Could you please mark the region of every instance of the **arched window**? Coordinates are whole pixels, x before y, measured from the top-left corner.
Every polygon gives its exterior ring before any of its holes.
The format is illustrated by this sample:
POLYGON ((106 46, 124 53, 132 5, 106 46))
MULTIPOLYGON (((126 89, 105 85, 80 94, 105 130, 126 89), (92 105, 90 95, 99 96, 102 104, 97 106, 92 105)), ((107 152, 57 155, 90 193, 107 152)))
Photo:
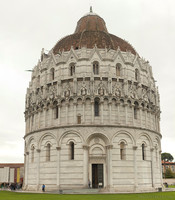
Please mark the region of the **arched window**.
POLYGON ((48 143, 46 147, 46 161, 50 161, 50 155, 51 151, 50 153, 51 149, 51 145, 48 143))
POLYGON ((74 160, 74 143, 72 142, 70 142, 70 154, 71 160, 74 160))
POLYGON ((54 104, 54 119, 57 119, 59 115, 59 111, 57 103, 57 101, 55 101, 54 104))
POLYGON ((38 75, 37 81, 37 85, 40 86, 40 75, 38 75))
POLYGON ((75 64, 72 63, 70 66, 70 76, 73 76, 75 73, 75 64))
POLYGON ((139 73, 138 69, 135 69, 135 80, 138 81, 139 79, 139 73))
POLYGON ((99 116, 99 100, 97 99, 95 99, 94 104, 94 114, 95 116, 99 116))
POLYGON ((94 63, 93 61, 93 71, 94 75, 98 75, 99 73, 99 64, 96 60, 94 63))
POLYGON ((54 80, 55 78, 55 71, 53 67, 50 72, 51 72, 51 80, 54 80))
POLYGON ((146 153, 145 152, 145 144, 143 142, 142 147, 142 160, 145 160, 146 153))
POLYGON ((125 160, 126 158, 125 148, 125 144, 126 143, 122 142, 120 144, 120 158, 121 160, 125 160))
POLYGON ((121 65, 122 64, 118 63, 116 65, 116 76, 121 76, 121 65))
POLYGON ((78 115, 77 118, 77 124, 81 124, 81 115, 78 115))
POLYGON ((33 164, 34 160, 34 152, 35 148, 36 147, 32 146, 31 151, 31 161, 33 164))

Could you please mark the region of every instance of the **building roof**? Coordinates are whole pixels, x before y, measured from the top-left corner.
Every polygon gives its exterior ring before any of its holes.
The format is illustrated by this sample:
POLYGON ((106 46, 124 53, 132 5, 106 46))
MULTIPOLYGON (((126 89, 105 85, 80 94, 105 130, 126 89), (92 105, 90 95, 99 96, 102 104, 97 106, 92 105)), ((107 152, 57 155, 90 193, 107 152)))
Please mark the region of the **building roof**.
POLYGON ((0 163, 0 168, 7 167, 23 167, 24 165, 24 163, 0 163))
POLYGON ((94 48, 95 44, 98 48, 105 48, 117 50, 119 47, 121 51, 129 51, 134 54, 136 55, 136 51, 135 50, 129 43, 122 39, 114 35, 109 33, 106 27, 105 21, 98 15, 92 12, 92 10, 87 14, 80 19, 77 23, 77 25, 74 33, 65 37, 56 43, 56 44, 53 48, 53 54, 57 54, 62 51, 68 51, 73 47, 74 49, 78 49, 84 47, 90 48, 94 48))

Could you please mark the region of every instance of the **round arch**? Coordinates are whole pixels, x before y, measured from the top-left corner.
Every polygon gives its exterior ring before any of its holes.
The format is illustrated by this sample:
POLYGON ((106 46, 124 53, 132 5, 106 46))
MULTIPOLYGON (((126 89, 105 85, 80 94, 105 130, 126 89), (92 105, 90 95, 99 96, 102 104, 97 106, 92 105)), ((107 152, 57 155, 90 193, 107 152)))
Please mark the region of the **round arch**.
POLYGON ((40 137, 40 138, 38 142, 38 149, 40 149, 41 145, 41 143, 46 136, 50 136, 54 138, 56 142, 57 145, 57 140, 54 134, 50 133, 46 133, 44 134, 40 137))
POLYGON ((110 143, 110 142, 109 138, 105 135, 101 133, 94 133, 92 134, 87 138, 86 143, 89 144, 89 142, 90 142, 92 138, 98 137, 102 139, 105 143, 107 145, 111 144, 110 143))
POLYGON ((146 133, 140 133, 138 136, 136 141, 137 141, 136 143, 138 144, 138 141, 140 137, 143 136, 145 136, 148 140, 150 144, 151 149, 153 146, 153 142, 150 136, 146 133))
POLYGON ((121 130, 119 131, 113 135, 111 142, 113 145, 114 138, 118 136, 120 134, 125 134, 129 136, 134 146, 135 144, 136 146, 136 141, 132 135, 132 134, 128 132, 125 130, 121 130))
POLYGON ((79 136, 84 146, 84 140, 81 134, 74 130, 70 130, 65 132, 61 135, 61 136, 58 141, 58 146, 61 146, 62 141, 65 136, 72 133, 78 136, 78 138, 79 136))

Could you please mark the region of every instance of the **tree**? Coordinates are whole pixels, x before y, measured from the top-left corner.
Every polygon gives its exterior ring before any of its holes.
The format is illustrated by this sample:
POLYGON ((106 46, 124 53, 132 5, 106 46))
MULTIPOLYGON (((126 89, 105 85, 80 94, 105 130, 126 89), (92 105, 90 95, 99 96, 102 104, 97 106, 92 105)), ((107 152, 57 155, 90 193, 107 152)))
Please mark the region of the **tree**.
POLYGON ((174 173, 172 172, 170 168, 167 168, 165 174, 165 178, 173 178, 174 177, 174 173))
POLYGON ((170 153, 165 153, 167 152, 161 154, 161 160, 165 162, 169 162, 173 161, 174 158, 173 157, 170 153))

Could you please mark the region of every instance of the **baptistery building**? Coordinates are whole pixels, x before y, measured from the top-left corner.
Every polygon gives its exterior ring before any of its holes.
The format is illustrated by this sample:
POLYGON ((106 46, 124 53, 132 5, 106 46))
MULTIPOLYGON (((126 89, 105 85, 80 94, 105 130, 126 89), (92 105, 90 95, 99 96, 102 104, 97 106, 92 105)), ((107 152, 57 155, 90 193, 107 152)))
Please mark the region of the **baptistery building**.
POLYGON ((144 60, 128 42, 108 32, 105 22, 100 16, 91 11, 78 21, 74 33, 67 36, 58 41, 52 49, 46 53, 42 48, 41 57, 37 65, 33 68, 31 80, 27 89, 25 110, 26 132, 24 137, 25 143, 25 173, 23 190, 41 190, 42 184, 45 184, 47 190, 69 189, 76 188, 88 188, 89 181, 92 188, 98 188, 104 191, 118 192, 122 191, 126 192, 131 191, 155 191, 162 186, 161 167, 161 137, 159 124, 160 118, 160 114, 159 95, 152 72, 152 68, 148 61, 144 60))

